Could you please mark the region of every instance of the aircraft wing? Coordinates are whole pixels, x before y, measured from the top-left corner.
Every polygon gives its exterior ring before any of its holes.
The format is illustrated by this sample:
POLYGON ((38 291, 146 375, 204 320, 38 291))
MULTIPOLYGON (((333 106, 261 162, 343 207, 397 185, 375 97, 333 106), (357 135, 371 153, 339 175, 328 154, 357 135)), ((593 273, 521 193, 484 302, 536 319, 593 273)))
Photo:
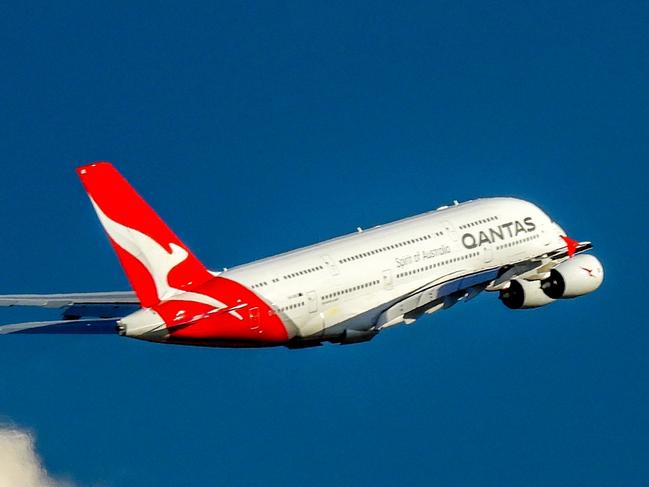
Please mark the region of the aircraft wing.
POLYGON ((462 299, 471 299, 481 292, 491 282, 497 277, 500 270, 497 266, 486 270, 467 275, 462 272, 453 273, 426 284, 418 288, 402 298, 381 313, 376 321, 375 328, 379 330, 404 322, 408 324, 413 322, 424 313, 430 313, 453 306, 456 302, 462 299))
POLYGON ((61 309, 64 318, 69 319, 84 317, 111 318, 122 317, 135 311, 139 308, 140 304, 134 292, 126 291, 122 292, 103 292, 60 294, 36 294, 0 295, 0 307, 24 306, 29 307, 38 307, 56 309, 61 309))
POLYGON ((60 294, 29 294, 7 295, 0 295, 0 307, 15 306, 32 306, 52 308, 60 308, 77 304, 139 304, 135 293, 130 291, 122 292, 104 292, 82 293, 60 294))
POLYGON ((593 248, 592 243, 588 241, 580 242, 575 241, 568 239, 571 243, 569 247, 565 250, 561 249, 547 255, 554 260, 564 259, 571 256, 584 252, 593 248))
POLYGON ((593 245, 589 242, 573 242, 572 248, 559 250, 534 258, 522 261, 510 266, 487 269, 471 274, 467 274, 463 271, 445 276, 421 286, 398 300, 380 314, 374 327, 379 330, 404 322, 409 323, 413 322, 424 313, 428 314, 451 307, 459 301, 472 299, 484 290, 495 291, 502 289, 512 279, 536 275, 537 280, 541 274, 546 273, 560 262, 575 254, 590 250, 593 245))
POLYGON ((502 289, 511 279, 519 277, 528 278, 535 275, 540 278, 542 274, 549 272, 555 266, 572 256, 586 251, 592 249, 592 242, 579 242, 573 241, 574 245, 569 249, 561 249, 539 256, 535 258, 520 262, 502 269, 497 279, 494 280, 486 290, 495 291, 502 289))
POLYGON ((54 321, 32 322, 6 325, 0 326, 0 335, 9 334, 117 334, 116 318, 109 318, 107 319, 81 320, 66 320, 54 321))

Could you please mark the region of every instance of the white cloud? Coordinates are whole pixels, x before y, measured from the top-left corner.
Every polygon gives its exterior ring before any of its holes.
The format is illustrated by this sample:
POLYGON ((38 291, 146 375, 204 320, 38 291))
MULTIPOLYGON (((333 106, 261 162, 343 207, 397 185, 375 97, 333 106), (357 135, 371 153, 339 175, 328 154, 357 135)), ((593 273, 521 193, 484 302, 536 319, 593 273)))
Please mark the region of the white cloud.
POLYGON ((35 450, 35 443, 32 435, 16 428, 4 426, 0 426, 0 487, 73 487, 70 483, 52 478, 45 469, 35 450))

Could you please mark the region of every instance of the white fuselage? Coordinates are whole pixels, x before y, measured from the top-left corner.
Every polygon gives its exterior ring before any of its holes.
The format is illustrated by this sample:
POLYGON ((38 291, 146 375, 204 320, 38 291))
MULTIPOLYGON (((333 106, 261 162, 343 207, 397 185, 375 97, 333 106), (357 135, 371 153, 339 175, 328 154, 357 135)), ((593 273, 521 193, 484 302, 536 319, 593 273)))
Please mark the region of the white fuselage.
POLYGON ((339 332, 341 326, 356 329, 366 329, 375 324, 377 318, 387 307, 429 283, 441 282, 523 261, 566 246, 560 237, 563 232, 542 210, 527 201, 511 198, 486 198, 455 205, 376 227, 224 271, 221 276, 238 282, 253 290, 278 312, 286 324, 294 328, 297 337, 326 337, 329 330, 339 332))

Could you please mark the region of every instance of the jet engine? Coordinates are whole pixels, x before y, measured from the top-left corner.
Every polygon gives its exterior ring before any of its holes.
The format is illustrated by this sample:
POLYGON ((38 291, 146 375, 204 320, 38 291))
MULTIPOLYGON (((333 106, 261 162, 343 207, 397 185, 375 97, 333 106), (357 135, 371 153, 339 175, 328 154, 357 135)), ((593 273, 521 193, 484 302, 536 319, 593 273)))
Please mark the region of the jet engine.
POLYGON ((548 296, 541 287, 541 281, 511 280, 508 288, 500 290, 499 298, 505 306, 511 309, 527 309, 540 307, 551 303, 555 300, 548 296))
POLYGON ((568 298, 572 298, 584 295, 594 291, 600 286, 603 281, 604 275, 603 267, 597 258, 589 254, 579 254, 563 262, 550 271, 550 276, 541 282, 541 288, 547 296, 553 299, 568 298))

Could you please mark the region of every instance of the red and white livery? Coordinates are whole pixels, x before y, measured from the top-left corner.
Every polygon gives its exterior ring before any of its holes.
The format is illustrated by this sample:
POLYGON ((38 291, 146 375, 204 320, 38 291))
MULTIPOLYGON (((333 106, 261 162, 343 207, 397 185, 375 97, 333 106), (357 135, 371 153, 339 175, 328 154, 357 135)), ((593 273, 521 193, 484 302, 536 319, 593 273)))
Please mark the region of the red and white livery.
POLYGON ((296 349, 328 342, 347 344, 370 340, 381 331, 394 325, 411 323, 423 315, 446 309, 463 300, 468 301, 483 291, 497 292, 502 302, 511 309, 534 308, 597 290, 603 279, 603 267, 594 256, 582 253, 592 247, 589 242, 574 241, 536 205, 515 198, 488 198, 445 206, 433 211, 331 240, 220 272, 209 271, 109 162, 98 162, 78 168, 77 172, 125 272, 134 292, 0 296, 0 306, 40 306, 62 309, 63 320, 0 326, 0 333, 112 333, 157 342, 205 346, 252 347, 282 345, 296 349))

